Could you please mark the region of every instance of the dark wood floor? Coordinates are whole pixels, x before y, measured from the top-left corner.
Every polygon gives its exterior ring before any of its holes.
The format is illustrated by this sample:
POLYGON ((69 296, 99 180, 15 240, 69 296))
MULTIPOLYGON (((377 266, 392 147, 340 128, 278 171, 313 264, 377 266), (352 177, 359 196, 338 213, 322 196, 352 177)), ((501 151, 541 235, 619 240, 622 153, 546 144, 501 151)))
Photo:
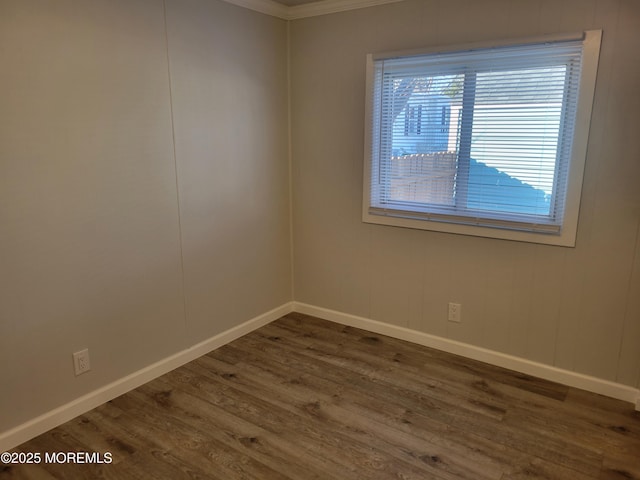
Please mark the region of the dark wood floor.
POLYGON ((293 313, 22 445, 17 451, 30 452, 88 451, 113 454, 112 464, 0 466, 0 478, 222 479, 441 479, 496 480, 519 479, 640 479, 640 413, 633 411, 632 405, 379 335, 293 313))

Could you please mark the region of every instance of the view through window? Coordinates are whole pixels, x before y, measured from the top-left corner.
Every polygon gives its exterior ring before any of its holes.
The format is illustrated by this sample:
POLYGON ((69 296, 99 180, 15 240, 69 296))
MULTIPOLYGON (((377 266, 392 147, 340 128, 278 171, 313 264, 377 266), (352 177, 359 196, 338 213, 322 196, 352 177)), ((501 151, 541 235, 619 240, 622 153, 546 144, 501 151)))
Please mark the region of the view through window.
MULTIPOLYGON (((394 217, 560 235, 565 223, 565 211, 570 190, 571 170, 582 174, 575 147, 578 109, 590 113, 593 85, 584 85, 584 38, 577 39, 431 54, 370 58, 370 94, 371 108, 368 167, 364 185, 368 193, 365 216, 394 217)), ((587 59, 588 79, 595 79, 594 59, 587 59)), ((578 153, 587 147, 578 145, 578 153)))

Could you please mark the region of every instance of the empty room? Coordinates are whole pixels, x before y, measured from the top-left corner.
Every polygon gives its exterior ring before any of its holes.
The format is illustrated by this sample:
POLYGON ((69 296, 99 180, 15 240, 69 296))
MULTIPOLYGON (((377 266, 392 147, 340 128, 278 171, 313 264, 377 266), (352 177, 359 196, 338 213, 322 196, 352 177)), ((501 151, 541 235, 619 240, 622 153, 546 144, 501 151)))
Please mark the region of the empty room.
POLYGON ((640 479, 640 4, 631 0, 0 0, 0 479, 152 478, 273 479, 599 480, 640 479))

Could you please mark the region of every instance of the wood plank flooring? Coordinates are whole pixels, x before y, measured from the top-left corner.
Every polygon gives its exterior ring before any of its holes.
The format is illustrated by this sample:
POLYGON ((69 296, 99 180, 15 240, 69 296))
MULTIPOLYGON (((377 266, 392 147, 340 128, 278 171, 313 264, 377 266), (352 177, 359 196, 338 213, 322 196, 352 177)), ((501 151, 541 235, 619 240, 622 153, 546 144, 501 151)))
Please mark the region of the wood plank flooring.
POLYGON ((632 405, 405 342, 300 314, 290 314, 18 447, 17 452, 110 452, 114 460, 109 464, 78 464, 0 465, 0 479, 263 479, 301 480, 328 479, 542 480, 593 480, 640 479, 640 412, 634 412, 632 405))

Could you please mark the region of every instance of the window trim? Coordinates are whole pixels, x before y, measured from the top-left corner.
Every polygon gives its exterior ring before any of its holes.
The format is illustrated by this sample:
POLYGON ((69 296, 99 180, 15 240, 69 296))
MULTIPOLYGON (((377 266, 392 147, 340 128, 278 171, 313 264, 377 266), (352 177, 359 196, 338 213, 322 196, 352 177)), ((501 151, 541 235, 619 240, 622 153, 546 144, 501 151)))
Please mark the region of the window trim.
POLYGON ((573 34, 553 35, 512 40, 503 40, 460 45, 367 55, 366 95, 365 108, 365 132, 363 190, 363 222, 368 223, 493 238, 571 247, 575 247, 582 185, 589 137, 589 132, 602 34, 602 30, 592 30, 573 34), (382 59, 493 48, 505 46, 515 46, 565 41, 570 40, 583 40, 582 68, 573 137, 562 228, 559 233, 546 232, 542 227, 538 232, 517 231, 517 222, 492 222, 491 227, 472 222, 466 216, 463 223, 458 223, 454 214, 448 217, 438 216, 438 220, 431 220, 429 213, 412 215, 396 210, 373 209, 371 205, 373 152, 374 126, 379 124, 379 119, 374 119, 374 62, 382 59))

